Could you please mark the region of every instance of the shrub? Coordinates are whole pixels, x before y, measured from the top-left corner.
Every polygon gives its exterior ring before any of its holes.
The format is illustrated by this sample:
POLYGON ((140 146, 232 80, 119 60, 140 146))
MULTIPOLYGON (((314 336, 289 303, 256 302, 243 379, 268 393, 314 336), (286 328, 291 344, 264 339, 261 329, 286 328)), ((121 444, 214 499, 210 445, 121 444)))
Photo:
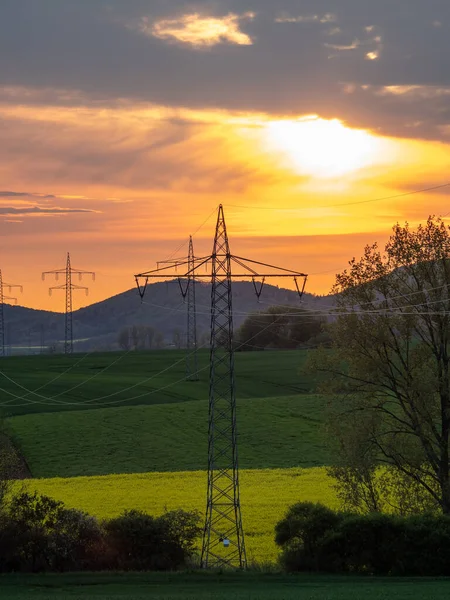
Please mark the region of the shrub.
POLYGON ((277 524, 275 530, 275 542, 283 549, 280 559, 282 566, 288 571, 318 570, 320 545, 322 539, 326 533, 333 530, 344 516, 320 504, 304 502, 292 506, 282 521, 277 524))
POLYGON ((122 570, 175 570, 185 565, 188 558, 192 556, 194 547, 194 542, 200 533, 198 514, 181 511, 168 512, 160 517, 154 517, 137 510, 127 511, 122 515, 105 523, 107 536, 106 543, 110 551, 111 567, 122 570))
POLYGON ((368 515, 356 515, 348 516, 341 521, 333 532, 329 532, 322 538, 320 546, 320 567, 324 571, 369 573, 379 575, 391 573, 404 548, 403 538, 407 520, 384 514, 373 513, 368 515))
POLYGON ((196 540, 201 532, 199 525, 199 515, 195 512, 173 511, 156 518, 139 511, 128 511, 116 518, 105 522, 101 527, 96 519, 81 511, 65 508, 63 503, 46 496, 24 492, 14 497, 0 515, 0 572, 22 571, 27 572, 118 569, 123 570, 173 570, 184 566, 194 553, 196 540))
POLYGON ((3 517, 3 533, 5 538, 13 541, 8 545, 2 543, 3 553, 1 564, 4 570, 39 571, 48 571, 79 570, 93 565, 95 545, 101 540, 102 535, 100 527, 96 520, 83 512, 65 508, 63 503, 44 496, 25 492, 13 497, 3 517))
POLYGON ((405 517, 375 513, 367 515, 355 515, 333 512, 320 505, 299 504, 292 507, 286 516, 276 527, 276 541, 282 548, 280 562, 287 571, 315 570, 325 572, 365 573, 377 575, 402 575, 443 576, 450 575, 450 516, 428 514, 405 517))

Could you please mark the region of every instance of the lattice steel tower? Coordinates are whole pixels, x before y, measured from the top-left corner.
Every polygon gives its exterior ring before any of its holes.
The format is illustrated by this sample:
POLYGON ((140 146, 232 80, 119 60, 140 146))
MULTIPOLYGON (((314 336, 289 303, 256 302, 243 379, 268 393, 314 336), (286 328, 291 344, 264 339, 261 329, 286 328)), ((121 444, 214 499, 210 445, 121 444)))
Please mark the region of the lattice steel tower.
POLYGON ((87 296, 88 294, 88 288, 84 286, 79 286, 72 283, 72 274, 77 274, 81 282, 83 275, 91 275, 94 282, 95 280, 95 273, 93 272, 79 270, 71 268, 70 254, 68 251, 67 256, 66 267, 63 269, 45 272, 42 273, 42 279, 45 280, 46 275, 54 275, 57 281, 60 275, 65 275, 65 283, 59 286, 54 286, 49 288, 49 294, 52 295, 52 290, 65 290, 65 297, 66 301, 65 306, 65 335, 64 352, 67 356, 73 353, 73 313, 72 296, 73 290, 85 290, 87 296))
POLYGON ((198 354, 196 312, 196 288, 195 265, 195 259, 192 236, 190 236, 189 244, 188 261, 187 301, 187 338, 186 342, 187 347, 186 362, 186 381, 198 381, 198 354))
MULTIPOLYGON (((186 339, 186 360, 185 364, 186 374, 186 381, 198 381, 198 354, 196 306, 196 265, 198 260, 203 261, 203 259, 196 259, 194 252, 193 239, 190 235, 188 250, 188 256, 184 258, 174 259, 170 259, 163 261, 157 261, 158 269, 160 269, 160 265, 171 265, 177 270, 179 266, 184 266, 188 267, 188 271, 186 275, 177 277, 182 296, 187 306, 186 339)), ((141 296, 145 293, 146 285, 141 296)))
POLYGON ((21 285, 10 284, 3 282, 2 272, 0 268, 0 357, 6 356, 5 343, 5 332, 4 309, 4 300, 14 301, 14 303, 17 303, 17 298, 6 296, 4 294, 4 288, 6 287, 10 291, 14 288, 19 288, 22 293, 23 289, 21 285))
POLYGON ((206 516, 202 549, 201 564, 203 568, 231 565, 246 568, 246 553, 241 514, 239 484, 236 419, 236 402, 234 368, 231 263, 231 257, 224 214, 220 205, 216 229, 212 257, 210 374, 208 444, 208 472, 206 516))
MULTIPOLYGON (((237 256, 230 253, 223 207, 219 207, 212 255, 185 261, 171 261, 176 268, 184 267, 183 278, 189 280, 194 274, 196 278, 207 278, 211 280, 211 323, 208 437, 208 469, 206 514, 200 565, 204 568, 231 567, 242 569, 246 567, 246 552, 241 513, 237 446, 236 405, 232 304, 232 278, 251 279, 257 298, 261 296, 266 278, 293 278, 300 297, 303 293, 307 278, 306 274, 237 256), (201 275, 199 268, 212 264, 211 273, 201 275), (232 272, 232 263, 243 270, 237 273, 232 272), (303 278, 303 286, 299 286, 298 278, 303 278), (264 267, 263 272, 257 271, 257 267, 264 267)), ((181 280, 179 273, 170 272, 170 267, 159 268, 134 276, 142 299, 150 279, 172 278, 177 277, 181 280)))

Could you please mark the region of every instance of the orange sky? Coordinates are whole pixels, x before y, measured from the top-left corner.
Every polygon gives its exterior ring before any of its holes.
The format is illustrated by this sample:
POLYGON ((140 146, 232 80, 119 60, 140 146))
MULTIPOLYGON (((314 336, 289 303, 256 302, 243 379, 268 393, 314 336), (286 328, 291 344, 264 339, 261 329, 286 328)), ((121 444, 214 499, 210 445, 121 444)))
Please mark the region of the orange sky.
POLYGON ((148 270, 175 252, 192 232, 197 255, 211 252, 217 205, 223 203, 233 253, 309 273, 308 292, 328 294, 337 273, 370 242, 385 242, 395 222, 417 224, 431 215, 449 215, 448 187, 406 196, 411 191, 443 185, 450 181, 450 120, 449 103, 450 4, 437 0, 301 0, 196 0, 114 0, 99 2, 21 0, 0 2, 0 262, 4 280, 25 286, 19 302, 25 306, 63 311, 64 293, 47 294, 52 281, 41 282, 41 272, 64 267, 68 250, 74 267, 97 272, 96 282, 88 281, 91 296, 76 292, 74 309, 134 287, 134 273, 148 270))
MULTIPOLYGON (((437 142, 382 137, 316 116, 275 117, 259 113, 183 109, 126 103, 115 108, 40 107, 4 103, 0 108, 0 116, 8 122, 10 135, 0 152, 2 188, 21 195, 0 197, 0 208, 15 207, 15 213, 1 215, 3 277, 7 282, 24 284, 24 294, 18 301, 25 306, 62 311, 64 296, 48 298, 47 285, 41 282, 41 271, 64 267, 65 253, 70 250, 74 267, 97 271, 96 283, 89 282, 90 297, 77 292, 74 307, 80 307, 133 287, 133 273, 148 270, 169 255, 201 225, 219 203, 224 204, 232 252, 310 273, 308 291, 323 294, 329 291, 336 272, 344 268, 349 259, 360 254, 366 243, 385 240, 395 221, 417 223, 431 214, 443 214, 449 210, 446 189, 390 200, 362 203, 357 202, 390 196, 446 182, 450 157, 450 145, 437 142), (39 214, 19 212, 37 206, 49 211, 39 214)), ((211 251, 215 219, 213 214, 195 236, 196 253, 203 255, 211 251)))

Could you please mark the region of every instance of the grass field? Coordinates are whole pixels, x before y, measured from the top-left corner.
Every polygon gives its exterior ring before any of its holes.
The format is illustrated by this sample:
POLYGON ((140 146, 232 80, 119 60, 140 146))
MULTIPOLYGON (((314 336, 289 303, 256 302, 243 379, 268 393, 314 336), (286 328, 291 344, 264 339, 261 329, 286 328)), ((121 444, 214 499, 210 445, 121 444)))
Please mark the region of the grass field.
MULTIPOLYGON (((157 515, 168 509, 197 509, 204 515, 206 484, 208 378, 208 353, 200 353, 201 381, 187 384, 184 380, 184 352, 161 351, 142 353, 94 355, 83 357, 16 357, 3 361, 0 376, 4 414, 10 414, 6 424, 36 478, 23 484, 64 502, 69 507, 79 508, 99 517, 115 516, 127 509, 137 508, 157 515)), ((316 394, 314 381, 300 372, 307 354, 295 351, 243 353, 236 354, 239 451, 241 471, 241 500, 249 561, 260 563, 275 562, 274 526, 290 505, 301 500, 321 501, 336 507, 336 498, 323 468, 302 469, 297 467, 320 467, 328 462, 321 428, 325 399, 316 394)))
MULTIPOLYGON (((100 475, 114 473, 140 473, 150 471, 202 470, 206 468, 207 448, 207 402, 203 400, 166 405, 139 406, 102 409, 87 411, 35 414, 11 418, 8 424, 35 477, 70 477, 82 475, 100 475)), ((320 422, 325 400, 321 396, 299 395, 280 398, 246 399, 238 400, 240 466, 246 468, 277 468, 299 466, 308 467, 328 464, 320 422)))
MULTIPOLYGON (((123 510, 135 508, 156 515, 172 509, 199 510, 203 517, 205 506, 206 472, 182 472, 178 473, 155 473, 94 477, 38 479, 19 484, 65 502, 68 507, 80 508, 98 517, 111 517, 120 514, 123 510)), ((301 500, 325 503, 333 508, 338 506, 331 482, 323 468, 307 469, 284 469, 242 470, 240 475, 242 511, 249 560, 263 563, 276 561, 277 551, 274 541, 274 526, 282 517, 290 505, 301 500)))
MULTIPOLYGON (((199 351, 199 382, 186 384, 185 379, 185 351, 160 351, 96 354, 69 357, 59 356, 45 356, 11 357, 2 360, 0 375, 0 412, 5 416, 20 415, 32 413, 72 411, 106 407, 175 403, 208 399, 209 374, 208 370, 209 352, 199 351)), ((305 351, 285 351, 281 352, 262 352, 236 353, 236 374, 238 399, 250 398, 292 396, 313 391, 315 387, 314 379, 301 373, 301 367, 306 357, 305 351)))
POLYGON ((184 574, 99 574, 34 576, 12 576, 0 577, 1 598, 16 600, 110 600, 117 599, 142 600, 325 600, 446 600, 450 593, 450 579, 401 579, 391 578, 304 576, 262 575, 250 573, 221 575, 202 573, 184 574))

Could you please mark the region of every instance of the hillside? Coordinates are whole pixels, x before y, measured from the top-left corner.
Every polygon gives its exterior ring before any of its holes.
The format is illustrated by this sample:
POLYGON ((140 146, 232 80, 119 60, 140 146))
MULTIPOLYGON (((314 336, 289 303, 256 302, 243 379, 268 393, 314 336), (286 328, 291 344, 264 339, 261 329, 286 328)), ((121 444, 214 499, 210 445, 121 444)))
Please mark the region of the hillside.
MULTIPOLYGON (((73 325, 76 351, 95 350, 118 350, 117 340, 119 332, 125 327, 136 325, 150 326, 162 334, 165 344, 171 344, 174 331, 185 332, 186 308, 181 297, 178 281, 173 281, 166 283, 156 283, 148 286, 143 304, 135 288, 77 311, 73 312, 73 325)), ((12 353, 39 353, 42 341, 45 348, 55 346, 56 351, 61 349, 61 342, 64 338, 64 314, 30 309, 25 307, 5 305, 6 343, 12 346, 12 353)), ((265 285, 260 304, 255 295, 252 282, 235 282, 233 286, 233 312, 235 328, 239 326, 250 312, 263 310, 269 305, 300 305, 296 291, 265 285)), ((197 283, 197 319, 199 339, 208 335, 210 320, 210 301, 211 289, 209 284, 197 283)), ((332 304, 332 298, 304 294, 302 305, 310 307, 326 307, 332 304)))

